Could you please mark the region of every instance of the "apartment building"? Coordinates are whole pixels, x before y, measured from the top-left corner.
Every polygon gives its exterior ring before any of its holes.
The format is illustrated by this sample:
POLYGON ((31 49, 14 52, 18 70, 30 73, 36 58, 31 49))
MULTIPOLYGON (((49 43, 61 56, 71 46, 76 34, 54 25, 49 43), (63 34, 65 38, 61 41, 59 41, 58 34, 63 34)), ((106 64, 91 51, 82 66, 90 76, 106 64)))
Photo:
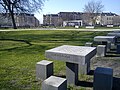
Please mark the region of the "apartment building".
MULTIPOLYGON (((20 13, 15 13, 14 16, 17 28, 18 27, 38 27, 39 25, 39 21, 35 16, 34 18, 34 14, 20 13)), ((3 27, 12 27, 12 20, 9 13, 5 14, 7 13, 0 13, 0 26, 3 27)))
POLYGON ((44 25, 48 24, 46 25, 51 25, 51 24, 55 26, 63 26, 63 22, 66 21, 77 20, 81 20, 82 16, 82 13, 78 12, 60 12, 57 14, 49 14, 43 15, 43 23, 44 25))
POLYGON ((120 17, 120 16, 116 15, 118 14, 113 13, 109 12, 111 13, 101 13, 100 18, 100 24, 103 25, 116 25, 116 21, 114 19, 118 17, 120 17))
MULTIPOLYGON (((81 24, 78 24, 84 26, 88 25, 92 25, 92 20, 87 19, 89 18, 89 16, 90 15, 85 13, 79 12, 60 12, 57 14, 51 14, 43 15, 43 23, 45 26, 46 24, 49 25, 53 24, 51 25, 55 26, 63 26, 67 25, 66 23, 70 22, 74 23, 75 21, 75 24, 77 20, 80 21, 81 24), (87 16, 85 15, 89 15, 87 16)), ((112 12, 108 13, 99 13, 95 15, 97 15, 96 18, 97 16, 95 23, 97 25, 104 25, 102 26, 111 25, 120 25, 120 16, 114 13, 110 13, 112 12)))
POLYGON ((60 23, 59 22, 60 20, 58 14, 46 14, 48 15, 43 15, 43 24, 47 26, 59 26, 60 23))

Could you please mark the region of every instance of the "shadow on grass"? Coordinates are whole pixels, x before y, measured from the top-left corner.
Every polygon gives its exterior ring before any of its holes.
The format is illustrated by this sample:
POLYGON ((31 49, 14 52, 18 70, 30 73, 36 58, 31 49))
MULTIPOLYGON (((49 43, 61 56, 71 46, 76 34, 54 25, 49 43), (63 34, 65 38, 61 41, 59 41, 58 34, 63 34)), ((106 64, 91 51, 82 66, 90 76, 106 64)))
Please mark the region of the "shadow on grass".
POLYGON ((106 57, 120 57, 120 54, 115 53, 117 54, 110 53, 106 54, 105 58, 106 57))
MULTIPOLYGON (((93 83, 92 82, 82 81, 78 81, 78 84, 77 82, 76 86, 89 87, 93 87, 93 83)), ((67 78, 66 77, 65 75, 53 75, 55 76, 63 78, 67 78)))
POLYGON ((24 48, 29 46, 19 46, 21 47, 17 47, 5 49, 1 49, 0 51, 10 51, 20 48, 24 48))
POLYGON ((11 39, 0 39, 0 40, 4 40, 7 41, 5 40, 10 41, 14 41, 23 42, 31 46, 32 45, 29 41, 25 40, 21 40, 11 39))
POLYGON ((93 87, 93 82, 82 81, 78 81, 77 86, 88 87, 93 87))
POLYGON ((120 54, 115 51, 117 50, 112 50, 106 53, 106 57, 120 57, 120 54))
POLYGON ((5 49, 1 49, 0 51, 7 51, 5 50, 9 51, 14 50, 21 47, 27 47, 32 45, 29 41, 25 40, 21 40, 9 39, 0 39, 0 40, 7 41, 13 41, 26 43, 28 46, 19 46, 11 48, 5 49))
POLYGON ((90 75, 94 75, 94 70, 89 70, 91 71, 87 74, 90 75))
MULTIPOLYGON (((120 90, 120 78, 114 77, 113 78, 113 86, 112 90, 120 90)), ((93 82, 82 81, 78 81, 77 85, 76 86, 89 87, 93 87, 93 82)), ((66 77, 65 75, 55 75, 55 76, 63 78, 67 78, 66 77)), ((94 70, 92 70, 87 74, 90 75, 94 75, 94 70)))

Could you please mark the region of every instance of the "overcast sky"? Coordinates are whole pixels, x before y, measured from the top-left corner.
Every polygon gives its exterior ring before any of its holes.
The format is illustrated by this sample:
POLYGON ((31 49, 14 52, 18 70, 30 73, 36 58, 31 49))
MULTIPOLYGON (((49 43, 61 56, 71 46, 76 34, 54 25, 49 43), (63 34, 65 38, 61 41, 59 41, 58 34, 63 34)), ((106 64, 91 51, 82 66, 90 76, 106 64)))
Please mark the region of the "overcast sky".
MULTIPOLYGON (((43 14, 56 14, 60 12, 82 12, 84 7, 84 5, 88 3, 88 1, 91 1, 89 0, 47 0, 44 4, 42 11, 39 12, 41 13, 35 13, 35 15, 40 21, 41 24, 42 22, 43 14)), ((111 12, 116 13, 120 15, 120 0, 93 0, 96 1, 101 1, 104 6, 104 12, 111 12)))

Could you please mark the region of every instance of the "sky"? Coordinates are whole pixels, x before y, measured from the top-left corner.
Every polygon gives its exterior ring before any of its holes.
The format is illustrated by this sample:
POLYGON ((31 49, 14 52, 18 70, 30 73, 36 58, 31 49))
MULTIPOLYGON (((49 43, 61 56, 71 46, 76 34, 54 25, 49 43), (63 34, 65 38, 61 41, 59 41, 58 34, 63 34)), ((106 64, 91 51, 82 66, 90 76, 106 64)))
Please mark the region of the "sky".
MULTIPOLYGON (((40 20, 40 23, 42 23, 43 19, 43 14, 56 14, 60 12, 83 12, 83 9, 85 5, 86 4, 90 1, 92 0, 47 0, 44 2, 44 6, 42 7, 42 11, 38 12, 40 13, 35 13, 35 17, 39 20, 40 20)), ((112 12, 120 15, 120 0, 93 0, 96 1, 101 1, 104 6, 103 12, 112 12)))

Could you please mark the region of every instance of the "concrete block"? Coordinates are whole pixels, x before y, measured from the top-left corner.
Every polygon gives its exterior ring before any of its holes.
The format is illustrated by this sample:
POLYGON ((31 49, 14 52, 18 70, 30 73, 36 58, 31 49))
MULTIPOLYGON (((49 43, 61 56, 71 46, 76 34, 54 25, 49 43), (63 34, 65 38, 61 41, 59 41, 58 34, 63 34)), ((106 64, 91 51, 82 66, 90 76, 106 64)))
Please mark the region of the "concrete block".
POLYGON ((117 44, 117 54, 120 54, 120 44, 117 44))
POLYGON ((50 76, 50 77, 42 82, 42 90, 67 90, 67 80, 66 79, 54 76, 50 76))
POLYGON ((86 41, 85 46, 92 47, 93 45, 93 43, 91 42, 87 42, 86 41))
POLYGON ((99 67, 97 67, 94 72, 94 79, 93 86, 93 90, 112 90, 113 78, 113 69, 109 68, 99 67))
POLYGON ((77 84, 78 80, 78 64, 70 63, 66 62, 66 73, 67 83, 69 84, 73 84, 73 85, 77 84))
POLYGON ((111 48, 109 49, 113 50, 117 48, 117 45, 113 44, 111 44, 111 48))
POLYGON ((53 62, 51 61, 43 60, 39 62, 37 62, 36 67, 36 79, 39 80, 44 80, 52 75, 53 75, 53 62))
POLYGON ((106 54, 106 45, 98 45, 97 48, 97 52, 96 56, 99 57, 104 57, 106 54))

